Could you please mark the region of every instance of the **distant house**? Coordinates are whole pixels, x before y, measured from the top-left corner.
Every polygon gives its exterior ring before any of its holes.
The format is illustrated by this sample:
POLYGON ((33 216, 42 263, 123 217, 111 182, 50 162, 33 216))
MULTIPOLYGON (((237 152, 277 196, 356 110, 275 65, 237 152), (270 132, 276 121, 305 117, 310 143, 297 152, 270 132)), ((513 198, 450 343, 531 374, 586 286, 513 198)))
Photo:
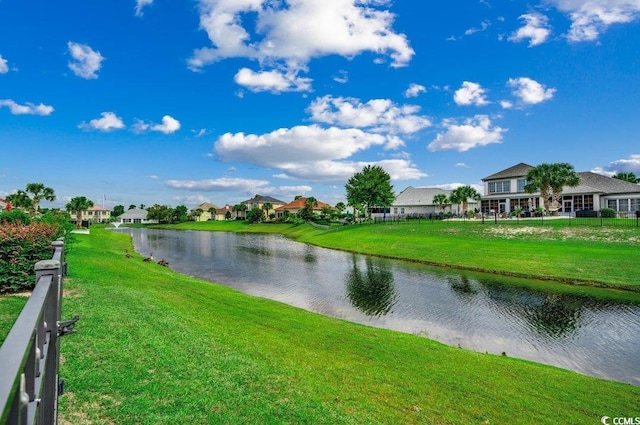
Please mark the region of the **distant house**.
POLYGON ((8 202, 4 199, 0 198, 0 212, 6 211, 8 202))
POLYGON ((190 210, 192 217, 194 221, 204 221, 215 220, 215 211, 219 208, 214 204, 207 202, 205 202, 195 207, 190 210), (200 215, 193 214, 198 209, 202 211, 200 215), (210 212, 212 209, 214 212, 210 212))
POLYGON ((271 203, 271 208, 266 212, 267 218, 272 213, 278 208, 286 204, 284 202, 273 197, 267 196, 255 195, 254 197, 240 203, 247 205, 247 210, 250 210, 254 208, 262 209, 263 205, 267 203, 271 203))
MULTIPOLYGON (((99 206, 93 206, 88 209, 81 212, 81 221, 88 223, 106 223, 111 221, 111 212, 109 209, 99 206)), ((71 221, 75 223, 77 218, 77 211, 70 211, 71 221)))
MULTIPOLYGON (((623 215, 640 210, 640 185, 590 172, 578 172, 580 183, 577 187, 564 187, 558 207, 558 214, 571 214, 581 210, 598 211, 603 208, 610 208, 623 215)), ((526 183, 526 174, 534 167, 524 163, 520 163, 484 178, 484 195, 481 202, 481 208, 484 213, 493 210, 499 213, 509 213, 518 207, 526 211, 533 211, 544 206, 544 201, 541 197, 539 192, 529 194, 523 190, 526 183)))
POLYGON ((231 219, 235 219, 238 213, 234 211, 232 206, 228 205, 228 204, 221 208, 217 208, 215 212, 214 220, 218 220, 222 221, 227 219, 227 213, 230 213, 229 218, 231 219))
POLYGON ((132 223, 143 224, 157 224, 158 220, 147 220, 148 211, 143 209, 134 208, 127 211, 118 217, 116 220, 122 224, 132 223))
MULTIPOLYGON (((282 218, 286 211, 292 215, 296 215, 301 209, 305 207, 308 198, 301 197, 293 201, 283 205, 275 209, 276 218, 282 218)), ((315 213, 320 213, 324 207, 328 207, 334 209, 331 205, 325 203, 317 200, 317 205, 311 210, 315 213)))
MULTIPOLYGON (((439 194, 444 194, 448 199, 451 194, 452 190, 436 188, 417 188, 409 186, 397 195, 391 207, 390 214, 395 215, 418 215, 427 216, 430 214, 439 214, 444 209, 458 214, 460 206, 456 204, 448 204, 441 206, 433 201, 434 197, 439 194)), ((473 199, 468 199, 468 210, 473 210, 479 207, 479 202, 473 199)))

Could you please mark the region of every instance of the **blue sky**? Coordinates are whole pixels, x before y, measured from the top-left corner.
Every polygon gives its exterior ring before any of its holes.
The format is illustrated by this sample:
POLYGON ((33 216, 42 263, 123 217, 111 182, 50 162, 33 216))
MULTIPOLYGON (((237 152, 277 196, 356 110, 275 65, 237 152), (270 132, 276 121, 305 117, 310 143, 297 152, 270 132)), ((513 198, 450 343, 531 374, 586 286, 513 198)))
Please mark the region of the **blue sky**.
POLYGON ((59 199, 44 207, 62 207, 73 196, 87 196, 98 205, 161 204, 194 206, 206 200, 220 206, 237 203, 260 193, 289 202, 295 195, 312 196, 331 205, 345 199, 344 183, 367 164, 380 165, 390 174, 396 193, 408 186, 453 188, 464 183, 481 188, 481 178, 518 163, 569 162, 579 171, 640 173, 640 0, 452 0, 446 1, 384 0, 94 0, 44 1, 0 0, 0 198, 25 187, 28 182, 40 182, 54 189, 59 199))

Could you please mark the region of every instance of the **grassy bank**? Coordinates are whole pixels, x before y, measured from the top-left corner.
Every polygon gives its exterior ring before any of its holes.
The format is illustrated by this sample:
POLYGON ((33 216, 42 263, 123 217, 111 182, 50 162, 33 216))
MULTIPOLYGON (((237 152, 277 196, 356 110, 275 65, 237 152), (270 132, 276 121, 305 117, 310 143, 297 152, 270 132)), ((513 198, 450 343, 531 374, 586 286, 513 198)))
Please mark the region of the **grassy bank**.
POLYGON ((563 282, 581 285, 616 288, 640 292, 640 282, 637 278, 637 264, 640 264, 640 228, 568 227, 565 221, 549 220, 543 224, 522 222, 498 225, 469 222, 417 221, 398 224, 345 226, 329 230, 317 229, 307 225, 269 224, 249 225, 243 222, 192 222, 166 227, 176 229, 280 233, 300 241, 325 247, 423 262, 429 264, 563 282))
POLYGON ((64 316, 81 315, 77 333, 62 339, 63 363, 60 376, 66 380, 66 394, 60 398, 61 424, 109 423, 146 424, 204 423, 245 424, 265 423, 320 424, 432 423, 445 424, 493 423, 584 424, 597 423, 602 416, 638 416, 639 387, 591 378, 556 368, 505 357, 464 351, 416 336, 339 321, 180 275, 153 263, 144 263, 139 255, 127 260, 124 249, 132 250, 131 241, 125 234, 94 229, 90 235, 83 236, 68 257, 70 265, 65 291, 64 316))

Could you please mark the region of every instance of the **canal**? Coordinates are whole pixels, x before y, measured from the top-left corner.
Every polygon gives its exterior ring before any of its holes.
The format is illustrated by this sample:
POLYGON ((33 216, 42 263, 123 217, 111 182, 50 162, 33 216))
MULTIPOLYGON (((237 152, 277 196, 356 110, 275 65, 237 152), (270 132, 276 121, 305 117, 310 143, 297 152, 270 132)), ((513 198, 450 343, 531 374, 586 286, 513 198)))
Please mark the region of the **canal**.
POLYGON ((640 305, 610 301, 549 290, 534 289, 524 280, 487 274, 465 272, 320 248, 273 235, 143 229, 120 229, 131 234, 136 251, 144 255, 152 254, 155 260, 165 259, 174 271, 234 288, 249 294, 275 300, 328 316, 377 327, 415 334, 466 349, 516 357, 557 366, 593 376, 640 385, 640 305))

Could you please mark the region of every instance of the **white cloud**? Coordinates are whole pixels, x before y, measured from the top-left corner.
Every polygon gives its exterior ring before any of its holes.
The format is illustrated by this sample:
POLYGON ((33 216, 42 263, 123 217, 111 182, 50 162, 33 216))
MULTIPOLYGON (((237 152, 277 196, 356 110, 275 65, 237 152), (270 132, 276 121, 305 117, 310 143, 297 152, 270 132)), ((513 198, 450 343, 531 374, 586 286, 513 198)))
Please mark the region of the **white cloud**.
POLYGON ((420 108, 414 105, 404 105, 400 106, 387 99, 374 99, 364 103, 354 98, 333 97, 329 95, 315 99, 307 109, 313 121, 344 127, 367 128, 374 132, 380 132, 408 134, 414 133, 424 128, 431 126, 431 122, 428 118, 418 115, 420 108))
POLYGON ((636 0, 548 0, 549 3, 556 6, 559 10, 568 14, 572 22, 570 30, 567 36, 570 41, 575 42, 596 40, 610 25, 618 23, 628 23, 640 19, 640 1, 636 0))
POLYGON ((546 42, 551 32, 547 17, 538 13, 522 14, 519 19, 525 22, 525 25, 510 35, 508 39, 509 41, 518 42, 529 38, 529 48, 546 42))
MULTIPOLYGON (((364 132, 359 129, 322 128, 316 125, 280 129, 263 135, 236 133, 227 133, 219 137, 214 146, 214 150, 219 160, 244 162, 267 168, 273 168, 283 172, 278 176, 316 181, 343 183, 356 171, 362 168, 358 163, 344 161, 357 153, 373 147, 383 147, 396 146, 397 142, 394 137, 364 132)), ((410 162, 403 160, 404 172, 399 166, 396 175, 415 175, 420 173, 410 162)))
POLYGON ((534 80, 526 77, 519 77, 521 78, 509 79, 507 85, 512 88, 512 94, 518 98, 522 103, 530 105, 540 103, 553 98, 556 89, 552 88, 548 88, 534 80))
POLYGON ((125 126, 121 118, 117 116, 112 112, 101 112, 101 118, 90 120, 89 123, 83 122, 77 127, 86 130, 96 130, 103 131, 107 132, 113 130, 117 130, 125 128, 125 126))
POLYGON ((348 72, 345 70, 339 70, 337 75, 333 75, 333 80, 341 84, 346 84, 349 80, 348 76, 348 72))
POLYGON ((0 74, 4 74, 8 72, 9 71, 8 62, 7 60, 2 57, 2 55, 0 55, 0 74))
POLYGON ((0 107, 5 106, 9 108, 12 114, 17 115, 36 115, 47 116, 51 114, 55 109, 51 106, 41 103, 37 105, 29 102, 26 102, 23 106, 10 99, 0 99, 0 107))
POLYGON ((393 67, 405 66, 411 59, 414 53, 408 43, 405 35, 394 32, 392 26, 395 16, 385 8, 387 1, 340 0, 308 1, 235 0, 200 0, 200 27, 207 32, 212 46, 195 50, 188 67, 196 72, 208 64, 227 58, 240 57, 258 60, 262 66, 270 67, 277 63, 292 72, 305 68, 310 59, 331 55, 338 55, 350 58, 367 51, 391 57, 393 67))
POLYGON ((179 121, 168 115, 164 115, 162 119, 162 124, 158 124, 150 126, 150 130, 154 131, 158 131, 166 134, 170 134, 175 132, 179 130, 181 126, 179 121))
POLYGON ((478 32, 482 32, 489 28, 490 24, 491 25, 489 21, 485 20, 486 21, 481 22, 481 26, 480 28, 472 27, 466 30, 464 34, 467 36, 472 35, 478 32))
POLYGON ((510 109, 514 106, 512 102, 507 100, 501 100, 500 102, 500 106, 504 109, 510 109))
POLYGON ((621 159, 611 162, 605 169, 613 174, 620 172, 631 173, 631 172, 640 177, 640 154, 632 154, 626 159, 621 159))
POLYGON ((446 131, 439 134, 428 146, 429 151, 434 151, 454 149, 461 152, 480 146, 502 142, 502 136, 507 130, 497 126, 493 126, 489 117, 485 115, 476 115, 475 117, 465 120, 463 124, 459 124, 454 120, 444 120, 443 125, 446 131))
POLYGON ((68 44, 69 51, 73 59, 74 60, 68 63, 68 67, 79 77, 87 79, 97 79, 98 75, 95 73, 100 70, 102 62, 105 58, 98 51, 94 51, 90 46, 69 41, 68 44))
POLYGON ((404 97, 409 98, 413 97, 417 97, 420 93, 422 93, 426 92, 426 87, 422 85, 415 83, 411 83, 407 90, 404 93, 404 97))
POLYGON ((146 6, 153 4, 153 0, 136 0, 135 12, 135 16, 142 17, 143 13, 142 9, 146 6))
POLYGON ((247 68, 241 68, 235 76, 234 79, 237 84, 241 85, 254 92, 269 91, 274 93, 287 92, 310 91, 312 79, 299 77, 297 72, 281 72, 276 70, 255 72, 247 68))
POLYGON ((169 180, 164 183, 171 188, 191 191, 210 192, 241 192, 247 194, 251 194, 260 193, 264 195, 272 195, 277 194, 283 196, 292 196, 309 192, 313 189, 308 185, 285 186, 272 186, 270 182, 266 180, 222 177, 224 178, 199 180, 169 180))
POLYGON ((454 101, 459 105, 472 105, 481 106, 489 104, 485 96, 485 90, 477 83, 472 82, 464 81, 461 88, 455 91, 454 96, 454 101))

